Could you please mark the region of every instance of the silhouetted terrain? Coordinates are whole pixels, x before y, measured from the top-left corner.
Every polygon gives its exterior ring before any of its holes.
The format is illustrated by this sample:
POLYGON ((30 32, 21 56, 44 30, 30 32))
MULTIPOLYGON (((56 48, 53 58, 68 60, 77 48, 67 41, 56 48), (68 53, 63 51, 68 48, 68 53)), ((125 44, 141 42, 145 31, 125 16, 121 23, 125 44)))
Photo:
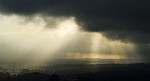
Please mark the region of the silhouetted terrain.
MULTIPOLYGON (((86 72, 80 73, 75 73, 73 70, 75 69, 72 69, 72 73, 70 69, 69 73, 70 72, 69 74, 66 74, 67 70, 64 70, 64 74, 63 75, 63 70, 59 75, 59 72, 56 73, 50 72, 45 73, 41 72, 33 72, 30 70, 25 70, 23 71, 19 74, 18 75, 14 74, 12 75, 7 72, 1 72, 0 75, 0 81, 150 81, 150 64, 104 64, 101 64, 97 65, 88 65, 88 67, 97 67, 98 71, 94 72, 90 71, 90 70, 86 72), (98 68, 101 66, 103 66, 103 68, 98 68)), ((79 66, 75 66, 78 67, 87 67, 86 65, 81 65, 79 66)), ((80 69, 77 69, 82 72, 85 68, 80 69)), ((74 66, 76 65, 72 65, 70 66, 74 66)), ((96 68, 92 68, 94 69, 96 68)))

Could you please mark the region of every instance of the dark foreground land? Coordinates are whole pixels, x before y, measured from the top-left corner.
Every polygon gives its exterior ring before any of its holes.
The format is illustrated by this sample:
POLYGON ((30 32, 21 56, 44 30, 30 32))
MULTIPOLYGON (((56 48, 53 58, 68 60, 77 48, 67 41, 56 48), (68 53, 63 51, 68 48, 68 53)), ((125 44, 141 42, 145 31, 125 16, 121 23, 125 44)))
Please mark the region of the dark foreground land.
POLYGON ((0 75, 0 81, 150 81, 150 64, 101 64, 91 65, 93 64, 88 65, 76 64, 78 65, 74 64, 76 65, 57 65, 52 67, 57 69, 56 70, 55 72, 52 72, 52 70, 39 71, 35 72, 32 69, 32 71, 25 69, 27 70, 23 70, 20 74, 14 74, 12 75, 6 72, 1 72, 0 75), (62 68, 64 69, 59 69, 62 68))

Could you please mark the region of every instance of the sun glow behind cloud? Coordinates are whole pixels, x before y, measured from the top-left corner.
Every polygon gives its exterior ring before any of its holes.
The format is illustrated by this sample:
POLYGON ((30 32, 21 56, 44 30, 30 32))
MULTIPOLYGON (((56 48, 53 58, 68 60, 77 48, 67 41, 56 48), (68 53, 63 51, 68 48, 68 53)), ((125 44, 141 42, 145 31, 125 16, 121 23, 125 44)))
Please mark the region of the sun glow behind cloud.
POLYGON ((0 44, 5 46, 0 46, 1 50, 0 51, 2 55, 0 56, 7 58, 15 59, 19 59, 24 60, 22 59, 27 59, 26 62, 28 64, 42 63, 46 61, 51 61, 49 60, 53 58, 70 59, 81 59, 88 58, 109 59, 127 59, 131 57, 129 56, 134 56, 135 58, 139 58, 139 57, 136 53, 136 49, 133 43, 125 43, 121 41, 115 40, 116 41, 109 40, 100 33, 90 32, 81 31, 80 29, 81 27, 77 25, 77 24, 74 17, 66 18, 62 17, 62 18, 47 17, 47 19, 52 21, 56 24, 51 25, 47 25, 47 21, 46 23, 42 16, 38 15, 32 20, 27 21, 29 22, 25 22, 26 18, 21 16, 11 15, 13 16, 7 16, 1 15, 0 18, 0 44), (71 43, 75 42, 78 44, 73 44, 71 43), (46 29, 45 26, 50 26, 46 29), (69 46, 66 49, 65 46, 69 46))
MULTIPOLYGON (((63 21, 57 24, 55 29, 45 29, 45 24, 46 24, 42 19, 39 23, 35 22, 22 23, 24 22, 22 17, 16 16, 9 16, 11 17, 4 16, 0 16, 3 17, 0 21, 0 31, 1 43, 4 43, 8 45, 18 49, 18 51, 21 50, 23 52, 29 51, 31 50, 35 52, 40 53, 41 51, 42 55, 40 56, 44 56, 44 54, 49 54, 51 51, 53 54, 53 51, 58 51, 59 49, 60 48, 68 42, 70 41, 73 35, 73 34, 77 33, 78 29, 76 24, 75 23, 73 18, 68 19, 63 21), (72 36, 68 36, 71 35, 72 35, 72 36), (68 39, 63 39, 66 38, 68 39)), ((20 52, 19 54, 21 54, 20 52)))

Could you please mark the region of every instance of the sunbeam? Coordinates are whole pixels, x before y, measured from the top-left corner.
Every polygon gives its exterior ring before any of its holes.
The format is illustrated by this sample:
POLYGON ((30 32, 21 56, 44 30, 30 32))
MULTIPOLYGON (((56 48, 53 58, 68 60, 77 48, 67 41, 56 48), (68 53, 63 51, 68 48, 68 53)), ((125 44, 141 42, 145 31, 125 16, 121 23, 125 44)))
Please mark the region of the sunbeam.
POLYGON ((129 42, 128 43, 120 41, 121 40, 110 40, 105 37, 101 32, 87 32, 82 30, 81 32, 80 28, 81 28, 77 23, 75 17, 70 17, 66 18, 66 17, 59 18, 51 17, 47 17, 47 21, 45 21, 41 15, 37 15, 33 18, 28 19, 22 16, 18 16, 14 15, 10 16, 5 16, 1 15, 0 24, 0 37, 2 40, 1 39, 0 43, 4 45, 1 49, 4 49, 0 51, 2 53, 3 53, 2 57, 9 58, 9 60, 13 59, 14 60, 21 60, 21 62, 23 62, 28 65, 39 64, 43 64, 48 61, 50 61, 56 58, 67 59, 83 59, 87 58, 94 59, 106 59, 110 60, 121 59, 140 58, 136 52, 136 48, 135 45, 129 42), (51 25, 47 25, 46 22, 52 22, 55 23, 51 25), (47 28, 44 27, 46 26, 47 28))

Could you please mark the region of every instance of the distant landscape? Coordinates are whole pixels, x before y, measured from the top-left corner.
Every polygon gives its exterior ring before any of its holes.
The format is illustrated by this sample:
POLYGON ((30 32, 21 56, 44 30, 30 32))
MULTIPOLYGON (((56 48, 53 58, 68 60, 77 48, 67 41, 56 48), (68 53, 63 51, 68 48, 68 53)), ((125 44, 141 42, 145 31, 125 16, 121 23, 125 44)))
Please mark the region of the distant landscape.
MULTIPOLYGON (((54 60, 50 62, 46 62, 43 64, 38 63, 30 65, 31 64, 24 64, 24 62, 20 61, 6 61, 2 62, 1 60, 0 65, 0 72, 8 72, 12 74, 18 74, 22 72, 23 70, 27 69, 32 72, 36 71, 41 72, 48 73, 46 72, 60 73, 64 73, 62 74, 66 73, 66 75, 69 71, 69 73, 73 71, 76 73, 91 72, 95 72, 100 70, 111 69, 111 67, 113 68, 117 66, 125 66, 137 64, 148 64, 148 60, 144 61, 146 60, 139 59, 137 62, 137 59, 133 60, 135 59, 129 60, 125 60, 121 59, 123 60, 118 59, 114 60, 113 58, 113 60, 103 59, 57 59, 55 60, 54 60)), ((139 66, 142 67, 144 66, 139 66)))
POLYGON ((150 77, 150 64, 140 63, 136 64, 60 64, 45 66, 44 68, 44 66, 40 69, 41 68, 28 69, 18 68, 18 71, 20 69, 19 73, 15 74, 14 74, 16 70, 17 68, 15 67, 16 69, 10 69, 11 68, 10 67, 6 69, 2 68, 0 69, 5 71, 1 72, 0 73, 0 81, 121 81, 148 81, 150 80, 149 75, 150 77), (10 72, 7 72, 9 70, 6 70, 9 69, 10 72), (11 72, 12 70, 12 74, 11 72))

